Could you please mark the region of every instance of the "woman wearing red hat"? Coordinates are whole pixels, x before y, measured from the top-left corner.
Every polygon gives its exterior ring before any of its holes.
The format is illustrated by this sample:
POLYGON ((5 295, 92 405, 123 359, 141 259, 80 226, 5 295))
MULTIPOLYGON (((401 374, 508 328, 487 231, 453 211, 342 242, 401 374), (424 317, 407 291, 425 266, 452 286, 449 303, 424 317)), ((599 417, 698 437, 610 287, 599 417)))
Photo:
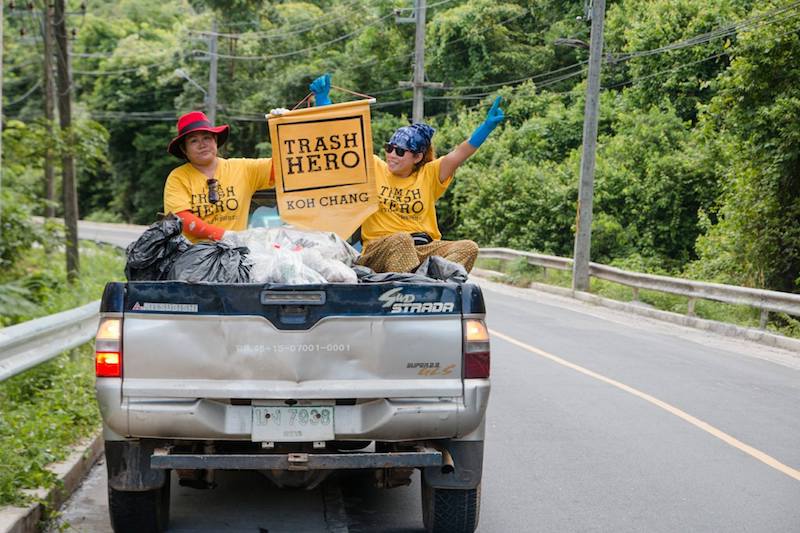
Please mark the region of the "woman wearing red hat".
MULTIPOLYGON (((179 118, 177 125, 178 134, 168 145, 168 152, 186 162, 174 169, 167 178, 164 191, 164 212, 176 214, 183 221, 183 233, 193 242, 205 239, 220 240, 226 231, 241 231, 246 229, 252 195, 255 191, 274 187, 274 175, 271 158, 249 159, 225 159, 217 156, 217 151, 227 140, 229 133, 229 125, 214 126, 204 113, 195 111, 185 114, 179 118)), ((316 93, 323 86, 329 87, 330 76, 320 76, 308 87, 316 93)), ((331 100, 317 100, 315 105, 323 105, 331 100)))
POLYGON ((204 239, 220 240, 225 231, 240 231, 246 229, 251 197, 256 190, 274 187, 271 158, 251 159, 225 159, 217 156, 218 148, 224 144, 229 134, 229 125, 214 126, 202 112, 194 111, 181 116, 177 124, 178 135, 169 143, 168 152, 187 162, 174 169, 167 178, 164 191, 164 213, 175 213, 183 222, 183 233, 194 242, 204 239))

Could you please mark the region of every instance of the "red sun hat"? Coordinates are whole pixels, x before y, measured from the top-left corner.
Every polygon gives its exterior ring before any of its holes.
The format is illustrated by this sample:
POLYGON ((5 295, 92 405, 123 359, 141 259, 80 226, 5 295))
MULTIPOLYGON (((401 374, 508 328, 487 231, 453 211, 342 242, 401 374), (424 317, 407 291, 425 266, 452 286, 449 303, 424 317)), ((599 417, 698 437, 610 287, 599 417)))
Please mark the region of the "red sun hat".
POLYGON ((178 135, 169 142, 168 149, 169 153, 181 159, 186 159, 185 155, 181 149, 180 145, 183 138, 190 133, 198 131, 206 131, 211 132, 217 135, 217 146, 220 147, 226 142, 229 132, 229 125, 214 126, 203 112, 194 111, 185 114, 180 117, 177 123, 177 127, 178 135))

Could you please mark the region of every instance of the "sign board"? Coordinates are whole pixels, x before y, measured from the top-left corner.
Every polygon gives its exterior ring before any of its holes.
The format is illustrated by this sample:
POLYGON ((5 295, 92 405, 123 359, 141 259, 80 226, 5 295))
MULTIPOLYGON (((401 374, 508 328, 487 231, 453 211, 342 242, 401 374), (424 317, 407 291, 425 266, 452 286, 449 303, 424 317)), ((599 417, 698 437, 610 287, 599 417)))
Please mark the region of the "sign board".
POLYGON ((281 218, 286 222, 302 229, 334 232, 346 240, 358 228, 367 217, 377 210, 377 196, 373 163, 369 99, 317 107, 298 109, 279 116, 267 116, 272 145, 278 206, 281 218))

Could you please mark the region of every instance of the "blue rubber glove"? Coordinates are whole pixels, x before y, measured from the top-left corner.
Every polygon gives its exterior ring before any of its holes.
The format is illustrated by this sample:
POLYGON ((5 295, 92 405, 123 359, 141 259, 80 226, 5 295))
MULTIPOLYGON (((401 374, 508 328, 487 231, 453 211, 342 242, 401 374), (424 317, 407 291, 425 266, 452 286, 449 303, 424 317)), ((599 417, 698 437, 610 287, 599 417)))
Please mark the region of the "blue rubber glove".
POLYGON ((499 106, 502 101, 502 97, 498 96, 495 100, 487 114, 486 120, 474 131, 468 141, 469 144, 475 148, 479 148, 491 132, 496 128, 498 124, 504 120, 505 116, 502 110, 499 106))
POLYGON ((309 89, 313 92, 316 106, 328 105, 332 103, 329 97, 331 74, 325 74, 315 79, 309 86, 309 89))

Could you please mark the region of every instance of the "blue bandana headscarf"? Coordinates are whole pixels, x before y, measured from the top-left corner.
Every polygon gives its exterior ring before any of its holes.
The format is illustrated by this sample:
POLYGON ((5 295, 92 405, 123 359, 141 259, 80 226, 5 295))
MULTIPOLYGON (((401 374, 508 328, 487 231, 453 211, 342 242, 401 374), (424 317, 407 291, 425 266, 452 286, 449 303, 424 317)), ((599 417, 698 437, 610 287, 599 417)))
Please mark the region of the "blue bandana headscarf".
POLYGON ((416 123, 409 126, 405 126, 397 129, 390 139, 389 143, 408 150, 415 153, 424 153, 430 145, 435 131, 431 126, 421 123, 416 123))

